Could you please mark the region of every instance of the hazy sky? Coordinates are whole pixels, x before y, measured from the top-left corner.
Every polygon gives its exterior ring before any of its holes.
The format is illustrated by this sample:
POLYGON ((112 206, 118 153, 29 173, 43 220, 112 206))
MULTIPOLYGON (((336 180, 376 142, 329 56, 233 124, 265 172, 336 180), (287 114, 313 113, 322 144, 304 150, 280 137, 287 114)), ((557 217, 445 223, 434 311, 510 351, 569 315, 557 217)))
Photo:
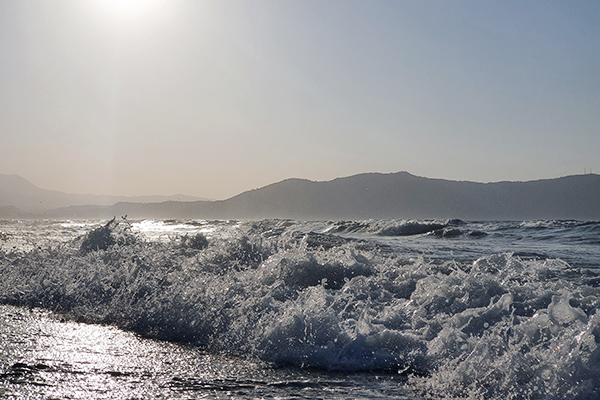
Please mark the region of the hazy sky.
POLYGON ((585 169, 600 173, 600 1, 481 1, 336 1, 20 0, 0 1, 0 173, 20 175, 42 187, 75 193, 132 195, 181 193, 220 199, 291 177, 324 180, 365 172, 394 172, 404 170, 420 176, 472 181, 527 180, 583 173, 585 169))

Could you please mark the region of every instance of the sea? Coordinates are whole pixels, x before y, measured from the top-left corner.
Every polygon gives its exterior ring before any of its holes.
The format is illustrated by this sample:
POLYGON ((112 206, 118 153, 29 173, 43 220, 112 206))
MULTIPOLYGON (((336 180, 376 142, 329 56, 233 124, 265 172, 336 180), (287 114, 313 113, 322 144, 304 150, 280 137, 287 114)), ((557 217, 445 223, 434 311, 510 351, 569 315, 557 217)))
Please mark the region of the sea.
POLYGON ((120 216, 110 221, 0 220, 0 399, 596 399, 600 398, 600 231, 600 222, 563 220, 525 221, 405 220, 317 221, 271 220, 129 220, 120 216))

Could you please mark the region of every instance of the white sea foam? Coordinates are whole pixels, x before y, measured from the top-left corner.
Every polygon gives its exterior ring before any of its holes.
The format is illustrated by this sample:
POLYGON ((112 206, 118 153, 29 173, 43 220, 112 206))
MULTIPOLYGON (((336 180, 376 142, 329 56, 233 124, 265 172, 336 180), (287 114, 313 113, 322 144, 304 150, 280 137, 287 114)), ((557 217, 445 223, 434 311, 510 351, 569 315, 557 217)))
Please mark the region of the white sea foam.
POLYGON ((394 370, 410 377, 412 388, 425 395, 452 398, 532 399, 595 398, 600 388, 600 319, 596 313, 600 300, 600 292, 593 273, 558 259, 524 259, 510 252, 494 253, 469 261, 409 256, 377 239, 367 240, 363 233, 355 237, 332 235, 331 223, 321 224, 321 234, 306 232, 306 224, 283 221, 263 221, 227 225, 230 235, 212 235, 206 247, 193 247, 186 240, 150 241, 125 229, 119 234, 130 237, 102 250, 80 252, 81 238, 55 247, 38 248, 26 253, 0 252, 0 302, 48 308, 76 320, 111 324, 154 338, 192 342, 214 352, 238 353, 282 365, 323 368, 330 370, 394 370))

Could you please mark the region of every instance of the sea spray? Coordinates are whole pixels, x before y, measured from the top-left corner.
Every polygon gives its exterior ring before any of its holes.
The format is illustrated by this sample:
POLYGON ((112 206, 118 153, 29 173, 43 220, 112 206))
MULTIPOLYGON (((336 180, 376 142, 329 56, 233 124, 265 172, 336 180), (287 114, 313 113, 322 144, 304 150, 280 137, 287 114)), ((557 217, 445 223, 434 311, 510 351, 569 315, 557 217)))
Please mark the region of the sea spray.
MULTIPOLYGON (((225 353, 260 359, 279 365, 346 371, 388 371, 408 376, 411 386, 424 395, 450 398, 579 399, 597 398, 600 385, 600 321, 596 313, 600 296, 595 273, 558 259, 523 258, 510 252, 489 254, 470 261, 410 256, 388 242, 367 239, 368 227, 402 225, 402 221, 347 223, 351 230, 364 229, 363 237, 333 235, 332 223, 315 232, 315 224, 273 220, 222 225, 228 233, 220 236, 218 223, 208 236, 172 236, 167 240, 148 240, 121 221, 110 229, 114 240, 104 248, 97 246, 81 252, 82 246, 91 234, 52 246, 38 247, 30 251, 0 251, 0 301, 7 304, 51 309, 65 318, 87 322, 109 324, 153 338, 190 343, 214 353, 225 353)), ((427 237, 429 230, 414 235, 420 240, 437 240, 460 244, 455 238, 427 237)), ((512 229, 533 229, 515 225, 512 229)))

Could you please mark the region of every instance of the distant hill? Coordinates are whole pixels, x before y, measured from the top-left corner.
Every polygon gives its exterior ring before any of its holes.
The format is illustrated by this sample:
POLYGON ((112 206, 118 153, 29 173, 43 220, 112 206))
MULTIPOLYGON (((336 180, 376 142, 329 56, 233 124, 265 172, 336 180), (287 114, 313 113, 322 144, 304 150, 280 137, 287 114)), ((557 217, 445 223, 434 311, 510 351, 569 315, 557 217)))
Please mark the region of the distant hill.
POLYGON ((326 182, 316 182, 292 179, 241 194, 226 201, 224 207, 227 214, 254 218, 273 217, 286 217, 307 219, 386 218, 459 218, 471 220, 510 219, 600 219, 600 176, 591 174, 525 182, 474 183, 418 177, 405 172, 390 174, 362 174, 326 182))
POLYGON ((524 182, 481 183, 423 178, 404 172, 390 174, 368 173, 322 182, 299 179, 289 179, 257 189, 245 192, 224 201, 166 202, 144 204, 131 202, 120 202, 112 206, 77 206, 52 210, 46 216, 57 218, 107 218, 117 215, 127 215, 132 218, 259 219, 263 218, 322 219, 431 218, 457 218, 469 220, 577 219, 582 220, 600 220, 600 175, 590 174, 524 182))
POLYGON ((34 218, 38 217, 38 215, 31 213, 26 212, 14 206, 0 206, 0 219, 27 219, 34 218))
MULTIPOLYGON (((160 202, 172 200, 185 202, 186 201, 197 201, 202 199, 186 195, 158 196, 140 196, 134 197, 91 195, 69 194, 58 191, 39 188, 27 180, 17 175, 6 175, 0 174, 0 207, 5 206, 13 206, 19 208, 23 214, 32 213, 42 214, 51 210, 76 205, 99 205, 108 206, 124 201, 141 203, 160 202)), ((0 217, 9 212, 4 209, 5 213, 0 212, 0 217)), ((11 218, 6 216, 3 218, 11 218)))

